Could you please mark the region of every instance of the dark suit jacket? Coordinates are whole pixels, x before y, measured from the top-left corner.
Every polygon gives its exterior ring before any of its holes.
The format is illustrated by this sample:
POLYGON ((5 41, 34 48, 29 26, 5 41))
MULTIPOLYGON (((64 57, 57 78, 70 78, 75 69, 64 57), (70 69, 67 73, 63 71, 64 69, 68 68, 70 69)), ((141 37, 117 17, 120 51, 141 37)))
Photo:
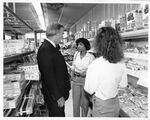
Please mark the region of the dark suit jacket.
POLYGON ((64 97, 66 101, 67 100, 69 96, 70 85, 69 76, 66 64, 64 58, 60 52, 59 51, 59 50, 54 47, 49 41, 45 40, 41 46, 40 47, 38 51, 37 58, 39 69, 41 73, 42 90, 44 94, 47 99, 51 98, 55 100, 57 100, 61 97, 64 97))

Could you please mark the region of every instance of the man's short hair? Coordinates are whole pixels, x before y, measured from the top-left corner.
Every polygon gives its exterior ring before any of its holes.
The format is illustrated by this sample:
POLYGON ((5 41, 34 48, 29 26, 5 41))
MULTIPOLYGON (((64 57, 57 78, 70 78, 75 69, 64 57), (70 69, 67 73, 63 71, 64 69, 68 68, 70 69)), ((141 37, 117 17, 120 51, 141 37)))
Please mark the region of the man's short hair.
POLYGON ((61 28, 64 28, 64 26, 58 23, 51 23, 53 24, 49 24, 47 27, 46 31, 46 35, 47 37, 51 37, 55 35, 59 32, 61 28))

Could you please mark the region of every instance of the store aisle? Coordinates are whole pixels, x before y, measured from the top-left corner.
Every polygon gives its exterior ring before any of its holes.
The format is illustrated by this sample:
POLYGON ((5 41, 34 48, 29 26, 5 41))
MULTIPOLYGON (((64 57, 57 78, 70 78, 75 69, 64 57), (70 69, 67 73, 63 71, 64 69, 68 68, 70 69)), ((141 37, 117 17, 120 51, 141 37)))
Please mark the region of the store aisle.
POLYGON ((73 117, 73 107, 72 94, 72 90, 71 88, 69 97, 65 104, 65 113, 66 117, 73 117))

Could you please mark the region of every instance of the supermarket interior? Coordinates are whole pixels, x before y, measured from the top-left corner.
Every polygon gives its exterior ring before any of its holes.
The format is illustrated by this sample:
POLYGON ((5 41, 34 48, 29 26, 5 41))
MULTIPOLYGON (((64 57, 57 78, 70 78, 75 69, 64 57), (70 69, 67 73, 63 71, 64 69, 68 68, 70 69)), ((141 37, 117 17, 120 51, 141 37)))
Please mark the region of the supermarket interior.
MULTIPOLYGON (((46 29, 49 24, 54 23, 61 23, 64 27, 64 31, 63 38, 59 44, 60 48, 59 50, 63 56, 66 63, 71 66, 73 62, 76 49, 76 40, 80 38, 86 38, 89 42, 92 48, 88 51, 94 51, 94 43, 98 30, 102 27, 111 27, 118 31, 123 41, 124 62, 126 66, 127 78, 127 87, 118 89, 118 96, 120 107, 119 118, 148 118, 150 115, 148 108, 148 57, 149 15, 149 1, 142 2, 139 0, 137 2, 125 3, 103 3, 99 2, 79 3, 59 2, 57 3, 48 1, 44 2, 41 2, 34 0, 34 2, 3 2, 3 83, 3 117, 49 117, 49 112, 44 100, 44 96, 41 90, 42 86, 41 81, 41 76, 38 65, 37 56, 39 48, 44 42, 46 38, 46 29)), ((69 92, 69 97, 65 103, 65 117, 74 117, 73 107, 72 86, 73 79, 71 76, 71 71, 70 67, 67 67, 71 89, 69 92)), ((87 117, 92 117, 92 108, 89 107, 87 117)), ((82 114, 80 111, 80 118, 82 114)))

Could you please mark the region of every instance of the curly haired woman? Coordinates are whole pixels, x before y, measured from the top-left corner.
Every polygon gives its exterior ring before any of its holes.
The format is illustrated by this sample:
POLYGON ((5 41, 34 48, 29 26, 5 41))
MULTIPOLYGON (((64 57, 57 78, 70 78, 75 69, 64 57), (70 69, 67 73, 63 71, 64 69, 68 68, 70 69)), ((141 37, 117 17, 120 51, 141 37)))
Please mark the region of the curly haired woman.
POLYGON ((93 107, 92 115, 95 117, 118 117, 120 109, 119 102, 117 94, 118 94, 118 86, 125 87, 127 86, 127 75, 125 71, 125 65, 123 61, 123 59, 122 40, 119 34, 116 30, 111 27, 101 27, 97 32, 96 38, 95 41, 95 48, 99 57, 96 59, 89 65, 86 76, 84 90, 85 88, 85 91, 92 95, 92 99, 93 107))

